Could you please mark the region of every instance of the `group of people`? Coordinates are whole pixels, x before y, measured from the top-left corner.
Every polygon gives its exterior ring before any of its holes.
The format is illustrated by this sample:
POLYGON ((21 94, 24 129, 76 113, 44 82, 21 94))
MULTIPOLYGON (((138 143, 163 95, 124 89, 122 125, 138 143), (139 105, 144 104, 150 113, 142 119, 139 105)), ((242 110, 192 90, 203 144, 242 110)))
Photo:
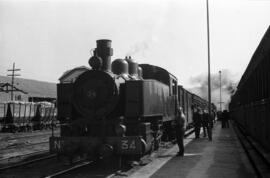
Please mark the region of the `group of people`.
POLYGON ((195 137, 196 139, 200 138, 200 134, 201 126, 203 129, 203 135, 204 137, 208 136, 208 138, 211 142, 212 140, 212 130, 215 119, 214 120, 215 116, 213 111, 210 115, 210 117, 207 110, 203 110, 202 108, 194 106, 193 109, 193 120, 195 133, 195 137))
MULTIPOLYGON (((199 138, 200 136, 200 132, 201 126, 203 129, 203 134, 205 138, 207 134, 209 140, 212 141, 212 131, 213 125, 215 121, 215 113, 213 112, 211 112, 210 117, 208 111, 196 106, 194 106, 193 109, 193 120, 195 131, 195 138, 199 138)), ((176 136, 177 142, 179 149, 178 156, 183 156, 184 154, 184 145, 183 143, 184 135, 186 128, 186 121, 185 116, 181 107, 179 107, 176 119, 176 136)))

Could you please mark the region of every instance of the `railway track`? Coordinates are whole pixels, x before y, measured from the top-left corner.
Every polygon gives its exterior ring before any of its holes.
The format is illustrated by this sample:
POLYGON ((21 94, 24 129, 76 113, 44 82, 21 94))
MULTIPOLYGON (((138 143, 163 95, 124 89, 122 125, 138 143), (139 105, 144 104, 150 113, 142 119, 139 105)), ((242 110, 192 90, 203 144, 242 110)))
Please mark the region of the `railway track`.
MULTIPOLYGON (((94 163, 93 161, 88 161, 90 162, 84 162, 74 166, 70 168, 65 169, 50 175, 46 176, 46 178, 65 177, 64 175, 69 175, 74 171, 79 171, 77 170, 82 169, 94 163)), ((115 176, 126 176, 125 172, 122 170, 117 169, 117 170, 110 171, 113 173, 109 173, 105 175, 102 175, 107 178, 111 178, 115 176)), ((187 137, 193 133, 194 133, 194 128, 190 128, 192 129, 187 130, 185 134, 185 137, 187 137)), ((100 178, 101 176, 102 178, 101 174, 98 174, 100 178)), ((91 175, 91 177, 95 177, 95 175, 91 175)), ((146 157, 149 155, 144 156, 146 157)), ((143 157, 142 159, 144 159, 143 157)))
POLYGON ((93 163, 93 161, 87 161, 83 162, 79 164, 73 166, 69 168, 59 171, 45 177, 46 178, 52 178, 62 175, 67 174, 72 171, 82 168, 89 165, 93 163))
POLYGON ((48 153, 48 150, 41 150, 43 151, 38 151, 26 154, 25 154, 14 156, 9 157, 0 159, 0 163, 4 162, 8 162, 10 160, 18 158, 29 157, 37 155, 42 154, 48 153))
POLYGON ((4 167, 0 168, 0 177, 17 177, 20 175, 21 178, 38 177, 54 178, 55 177, 66 177, 64 176, 70 177, 70 173, 71 174, 77 175, 77 173, 83 171, 88 172, 90 167, 90 170, 94 176, 95 175, 99 177, 102 175, 101 177, 108 177, 106 176, 113 174, 109 170, 109 174, 106 170, 104 174, 104 169, 101 165, 97 167, 97 165, 95 161, 79 161, 75 162, 71 165, 67 165, 66 163, 61 162, 57 159, 57 155, 56 154, 54 155, 49 155, 41 157, 21 163, 14 165, 4 167), (32 172, 33 174, 34 175, 29 176, 32 172), (98 172, 99 173, 95 172, 99 168, 98 172), (73 171, 78 171, 76 172, 73 171))
POLYGON ((0 151, 3 152, 8 150, 12 150, 18 148, 20 149, 28 147, 37 146, 35 145, 49 144, 49 140, 45 140, 47 141, 38 142, 29 144, 23 144, 22 146, 22 144, 11 146, 7 148, 1 148, 0 151))
MULTIPOLYGON (((46 150, 47 151, 38 151, 36 152, 23 155, 14 157, 13 159, 19 157, 29 157, 40 156, 37 158, 32 159, 17 163, 8 165, 1 167, 0 166, 0 171, 3 171, 14 168, 26 166, 27 165, 32 164, 36 162, 42 161, 44 160, 53 158, 57 156, 56 154, 48 154, 50 153, 46 150), (41 156, 38 155, 45 155, 43 156, 39 157, 41 156)), ((6 159, 1 159, 0 162, 10 159, 12 158, 4 158, 6 159)))
POLYGON ((233 123, 233 127, 238 138, 251 164, 254 169, 255 173, 256 173, 257 177, 262 178, 266 178, 270 177, 270 162, 263 153, 258 147, 258 145, 254 144, 254 141, 252 140, 241 126, 236 124, 237 123, 233 123))
POLYGON ((23 136, 19 137, 15 137, 7 140, 5 138, 5 141, 10 143, 12 143, 5 147, 4 146, 6 145, 2 144, 2 148, 0 148, 1 156, 2 154, 0 161, 0 170, 3 170, 11 168, 16 167, 30 163, 34 161, 34 162, 42 159, 43 158, 39 159, 36 158, 37 156, 46 155, 46 158, 49 153, 48 149, 49 143, 49 139, 50 133, 41 133, 43 134, 31 135, 23 136), (11 140, 15 140, 17 142, 8 142, 11 140), (30 158, 33 159, 34 156, 35 160, 29 160, 30 158))
MULTIPOLYGON (((16 149, 20 150, 26 148, 49 143, 49 136, 51 136, 51 133, 46 133, 44 134, 30 135, 18 137, 11 138, 9 139, 2 139, 2 144, 0 148, 0 152, 10 152, 10 150, 14 150, 16 149), (7 142, 8 143, 3 143, 3 142, 7 142)), ((60 133, 58 132, 54 134, 56 135, 60 133)))
MULTIPOLYGON (((43 172, 44 172, 42 177, 50 178, 59 177, 67 177, 71 175, 75 175, 82 174, 88 175, 91 174, 91 177, 106 177, 125 176, 125 171, 127 170, 121 170, 113 168, 114 169, 104 170, 102 166, 93 166, 97 164, 96 163, 95 161, 83 161, 79 162, 78 162, 73 165, 65 166, 60 166, 54 170, 47 171, 43 170, 43 172)), ((6 171, 6 170, 19 168, 26 167, 30 165, 35 165, 34 163, 40 164, 40 162, 54 158, 56 159, 57 155, 45 155, 47 156, 38 157, 38 158, 16 164, 3 167, 0 168, 0 171, 6 171)), ((193 133, 195 129, 190 129, 186 131, 185 137, 186 137, 193 133)), ((35 153, 37 154, 46 154, 45 150, 40 152, 35 153)), ((41 165, 48 165, 45 163, 41 165)), ((54 162, 56 161, 52 161, 50 162, 54 162)), ((132 167, 129 168, 132 169, 132 167)))
MULTIPOLYGON (((1 138, 1 142, 0 151, 2 159, 0 159, 0 163, 6 160, 11 160, 15 158, 15 159, 19 157, 25 157, 25 155, 28 155, 33 153, 28 153, 35 151, 36 153, 37 147, 39 151, 43 151, 45 150, 41 147, 46 147, 48 152, 49 138, 50 135, 51 137, 51 132, 46 132, 48 133, 35 133, 35 135, 30 134, 32 135, 16 136, 12 135, 7 137, 3 137, 1 138)), ((59 134, 59 131, 56 132, 55 135, 59 134)))
MULTIPOLYGON (((48 136, 52 135, 52 134, 51 130, 50 132, 44 133, 32 133, 28 135, 21 136, 17 136, 11 135, 13 136, 8 136, 0 138, 0 141, 9 141, 16 140, 25 139, 39 137, 44 136, 48 136)), ((56 134, 56 135, 60 133, 59 131, 55 131, 54 134, 56 134)))

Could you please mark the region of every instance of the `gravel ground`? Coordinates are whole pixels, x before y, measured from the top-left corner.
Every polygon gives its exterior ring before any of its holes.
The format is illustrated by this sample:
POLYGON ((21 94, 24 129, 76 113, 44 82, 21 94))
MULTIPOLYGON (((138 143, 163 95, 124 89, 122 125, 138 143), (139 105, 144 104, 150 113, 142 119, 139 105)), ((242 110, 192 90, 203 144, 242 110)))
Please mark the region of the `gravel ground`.
MULTIPOLYGON (((49 130, 46 130, 42 131, 29 132, 21 133, 0 133, 0 160, 0 164, 4 164, 1 161, 3 159, 5 159, 26 154, 43 150, 49 150, 49 144, 48 142, 51 135, 51 131, 49 130)), ((58 130, 54 133, 59 136, 59 130, 58 130)))

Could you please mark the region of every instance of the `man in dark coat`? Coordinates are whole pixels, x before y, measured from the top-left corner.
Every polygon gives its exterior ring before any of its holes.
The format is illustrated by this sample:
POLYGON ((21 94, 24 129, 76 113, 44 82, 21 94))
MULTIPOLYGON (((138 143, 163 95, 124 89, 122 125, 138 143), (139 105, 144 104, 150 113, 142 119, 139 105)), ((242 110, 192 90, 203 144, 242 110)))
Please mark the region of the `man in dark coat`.
POLYGON ((201 115, 199 112, 200 112, 198 107, 194 106, 193 111, 193 120, 195 132, 195 138, 199 138, 201 125, 201 118, 202 120, 201 115))
POLYGON ((222 118, 224 123, 224 128, 229 128, 229 114, 227 110, 224 110, 222 114, 222 118))
POLYGON ((203 116, 202 123, 203 127, 204 137, 206 137, 206 131, 207 133, 208 138, 211 142, 212 140, 212 132, 210 124, 211 121, 210 120, 212 119, 208 112, 206 111, 208 110, 204 110, 203 112, 203 116))
POLYGON ((215 121, 215 115, 216 115, 214 111, 212 109, 210 117, 210 128, 213 129, 215 121))
POLYGON ((178 156, 184 156, 184 143, 183 143, 185 131, 186 129, 186 121, 185 116, 181 107, 180 108, 179 106, 177 115, 176 120, 176 136, 177 142, 179 149, 178 156))
POLYGON ((224 110, 223 110, 220 115, 221 125, 222 128, 225 128, 225 121, 224 114, 224 110))

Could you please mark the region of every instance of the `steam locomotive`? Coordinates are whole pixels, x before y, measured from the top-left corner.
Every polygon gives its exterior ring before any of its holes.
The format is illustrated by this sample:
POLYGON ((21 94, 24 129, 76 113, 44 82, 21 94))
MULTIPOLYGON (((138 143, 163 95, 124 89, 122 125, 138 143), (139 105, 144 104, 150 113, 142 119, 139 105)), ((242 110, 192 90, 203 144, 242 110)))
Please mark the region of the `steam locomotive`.
POLYGON ((178 82, 177 78, 166 70, 157 66, 146 64, 139 64, 129 57, 122 59, 116 59, 111 64, 111 57, 113 53, 110 40, 97 40, 97 46, 94 51, 94 55, 89 59, 90 69, 78 75, 74 82, 64 83, 57 84, 57 95, 58 119, 61 124, 61 132, 60 137, 50 137, 50 151, 65 155, 71 158, 75 156, 84 157, 94 159, 97 157, 107 157, 115 155, 122 156, 127 156, 131 155, 139 157, 156 149, 158 149, 161 139, 165 139, 169 140, 173 139, 174 122, 177 112, 177 107, 182 106, 187 117, 187 123, 192 126, 192 105, 198 105, 204 109, 207 105, 207 101, 185 90, 182 86, 178 86, 178 82))

